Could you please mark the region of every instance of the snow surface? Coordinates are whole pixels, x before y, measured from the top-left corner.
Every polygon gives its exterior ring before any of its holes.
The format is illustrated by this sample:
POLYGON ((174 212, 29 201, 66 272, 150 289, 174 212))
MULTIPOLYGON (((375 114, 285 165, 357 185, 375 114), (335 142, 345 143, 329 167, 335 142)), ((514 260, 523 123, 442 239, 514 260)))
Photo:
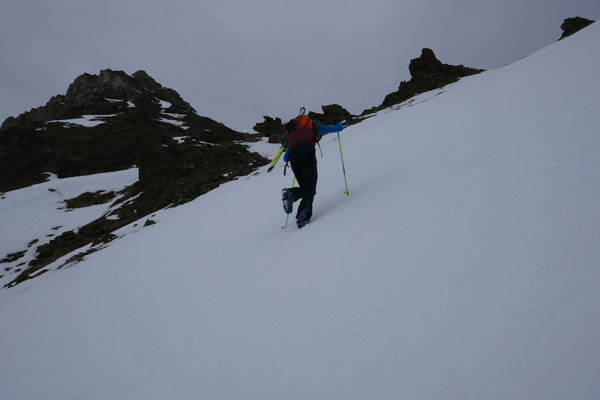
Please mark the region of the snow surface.
POLYGON ((112 204, 117 198, 105 204, 73 209, 67 209, 65 201, 76 197, 86 192, 107 191, 119 191, 135 183, 138 179, 138 168, 133 168, 125 171, 59 179, 54 174, 49 181, 3 194, 0 199, 0 259, 11 253, 27 250, 26 254, 14 262, 0 264, 1 269, 0 288, 14 279, 18 274, 16 270, 20 264, 27 263, 34 259, 36 254, 35 250, 38 246, 46 243, 65 232, 78 228, 100 217, 109 211, 112 204), (28 246, 33 240, 37 240, 34 245, 28 246), (12 273, 6 271, 9 267, 12 273))
POLYGON ((163 101, 164 100, 157 99, 160 104, 162 109, 167 109, 171 107, 173 105, 169 102, 163 101))
POLYGON ((181 136, 177 137, 173 137, 173 141, 174 140, 179 144, 181 144, 185 142, 186 138, 189 138, 189 136, 181 136))
POLYGON ((173 125, 187 130, 190 127, 185 126, 185 121, 182 120, 185 118, 185 114, 169 113, 164 111, 172 106, 172 104, 163 100, 157 99, 161 105, 163 110, 161 113, 161 117, 159 117, 159 121, 173 125))
POLYGON ((189 127, 184 126, 185 124, 185 122, 170 117, 168 118, 160 117, 159 120, 160 121, 164 123, 167 123, 184 129, 188 129, 189 127))
POLYGON ((119 114, 111 114, 109 115, 83 115, 82 117, 78 118, 71 119, 59 120, 48 121, 48 123, 63 123, 69 125, 80 125, 86 127, 94 127, 101 124, 107 122, 103 119, 116 116, 119 114))
POLYGON ((239 142, 246 146, 250 152, 255 152, 259 154, 264 157, 272 159, 274 157, 281 145, 282 144, 274 144, 268 143, 268 138, 262 138, 258 141, 254 142, 239 142))
POLYGON ((269 175, 264 166, 259 172, 224 185, 186 205, 156 213, 156 224, 127 235, 74 267, 49 273, 0 293, 0 385, 5 399, 548 399, 600 399, 600 158, 599 112, 600 96, 600 25, 596 25, 506 67, 470 77, 375 116, 341 132, 350 195, 346 197, 336 134, 323 138, 314 219, 307 227, 280 229, 285 220, 280 203, 280 188, 291 185, 292 175, 282 176, 282 163, 269 175))

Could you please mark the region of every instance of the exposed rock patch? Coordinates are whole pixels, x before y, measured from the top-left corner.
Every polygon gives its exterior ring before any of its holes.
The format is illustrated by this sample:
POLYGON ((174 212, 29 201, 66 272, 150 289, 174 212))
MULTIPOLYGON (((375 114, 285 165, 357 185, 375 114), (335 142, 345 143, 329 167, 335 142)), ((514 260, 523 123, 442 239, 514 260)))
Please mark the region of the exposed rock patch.
POLYGON ((407 81, 402 81, 399 86, 398 91, 388 94, 381 105, 364 111, 363 115, 377 111, 405 101, 416 95, 453 83, 464 77, 480 73, 484 71, 483 69, 477 69, 466 67, 462 65, 457 66, 445 64, 438 60, 434 53, 431 49, 423 48, 420 57, 410 60, 409 69, 411 76, 411 80, 407 81))
POLYGON ((323 113, 309 112, 308 114, 311 119, 317 120, 323 124, 328 125, 333 125, 337 121, 346 121, 352 118, 352 116, 349 111, 337 104, 331 104, 329 105, 323 105, 322 108, 323 113))
POLYGON ((7 255, 4 259, 0 260, 0 263, 6 263, 13 262, 17 260, 25 255, 26 251, 21 251, 19 252, 11 253, 7 255))
POLYGON ((576 17, 570 18, 565 19, 561 26, 563 32, 559 40, 561 40, 577 32, 595 22, 594 20, 591 20, 580 17, 576 17))
POLYGON ((98 192, 86 192, 74 198, 65 200, 66 206, 71 209, 88 207, 93 205, 97 205, 106 203, 113 199, 117 194, 114 192, 96 191, 98 192))
POLYGON ((252 128, 262 136, 269 138, 269 143, 275 143, 279 142, 281 135, 285 133, 285 128, 282 120, 278 117, 274 119, 268 116, 264 116, 264 121, 257 124, 252 128))

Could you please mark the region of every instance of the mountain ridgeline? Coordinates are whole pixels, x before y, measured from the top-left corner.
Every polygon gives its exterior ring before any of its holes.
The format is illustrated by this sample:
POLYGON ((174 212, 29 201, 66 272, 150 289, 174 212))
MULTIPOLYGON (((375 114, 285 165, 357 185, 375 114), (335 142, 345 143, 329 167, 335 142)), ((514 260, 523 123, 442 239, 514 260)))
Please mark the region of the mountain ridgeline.
MULTIPOLYGON (((82 74, 69 87, 66 94, 54 96, 45 106, 33 109, 15 118, 8 118, 0 129, 0 143, 3 160, 0 170, 0 192, 27 186, 43 181, 48 173, 54 173, 60 178, 121 170, 135 165, 139 167, 141 180, 147 180, 152 171, 160 165, 159 161, 168 154, 208 148, 207 153, 212 153, 226 145, 232 146, 237 141, 253 141, 256 137, 237 132, 220 123, 201 116, 173 90, 163 87, 142 70, 130 75, 120 71, 102 70, 99 75, 82 74), (185 140, 173 140, 182 136, 185 140)), ((218 174, 231 173, 230 164, 222 172, 218 162, 214 164, 215 170, 197 169, 218 174)), ((251 161, 260 162, 260 156, 255 159, 238 160, 246 164, 251 161)), ((171 167, 175 176, 180 174, 177 164, 171 167)), ((243 153, 247 148, 240 145, 236 148, 243 153)), ((231 150, 230 157, 235 157, 240 153, 231 150)))
MULTIPOLYGON (((420 56, 410 61, 409 68, 411 79, 400 83, 397 91, 387 94, 380 105, 365 110, 359 115, 353 115, 340 105, 335 104, 322 106, 322 114, 313 111, 309 112, 309 116, 326 124, 332 124, 335 120, 344 121, 346 125, 351 125, 359 122, 372 115, 376 112, 401 103, 419 94, 446 86, 457 81, 461 78, 483 72, 485 70, 458 65, 443 64, 435 55, 434 50, 427 48, 423 48, 420 56)), ((264 120, 254 126, 254 130, 269 138, 269 142, 276 143, 285 131, 284 126, 285 122, 278 117, 264 116, 264 120)), ((591 24, 595 21, 580 17, 566 18, 561 26, 563 32, 559 40, 566 38, 591 24)))
MULTIPOLYGON (((228 181, 251 173, 269 161, 256 153, 250 152, 244 143, 258 140, 257 136, 235 131, 209 118, 201 116, 173 90, 163 87, 142 70, 130 75, 121 71, 103 70, 98 75, 82 74, 70 85, 66 94, 53 97, 46 105, 5 121, 0 130, 0 192, 6 192, 45 181, 51 173, 62 178, 117 171, 137 167, 139 172, 139 181, 121 192, 110 195, 89 193, 81 198, 71 199, 73 208, 108 202, 120 197, 112 212, 74 231, 66 232, 37 248, 38 257, 29 263, 11 285, 30 278, 32 274, 61 257, 90 243, 100 246, 115 238, 111 232, 158 210, 190 201, 228 181)), ((19 252, 3 258, 8 261, 18 256, 19 252)))
MULTIPOLYGON (((410 60, 409 68, 411 79, 400 83, 398 90, 385 96, 383 102, 379 105, 363 111, 360 115, 353 115, 340 105, 335 104, 322 106, 322 114, 312 111, 308 114, 311 118, 316 119, 325 124, 333 124, 335 120, 344 121, 345 125, 353 125, 371 116, 378 111, 401 103, 417 95, 455 82, 464 77, 482 72, 485 70, 466 67, 462 65, 455 66, 442 63, 435 55, 432 49, 423 48, 420 57, 410 60)), ((268 137, 270 142, 275 143, 284 131, 284 122, 279 118, 273 118, 269 116, 264 116, 264 121, 255 125, 254 130, 268 137)))

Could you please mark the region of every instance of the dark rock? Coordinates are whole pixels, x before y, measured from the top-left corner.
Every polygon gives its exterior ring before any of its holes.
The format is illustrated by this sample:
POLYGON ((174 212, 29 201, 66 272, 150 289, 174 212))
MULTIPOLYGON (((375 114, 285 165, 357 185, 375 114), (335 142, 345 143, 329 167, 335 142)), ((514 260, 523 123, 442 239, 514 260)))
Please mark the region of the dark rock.
POLYGON ((268 139, 268 143, 274 144, 277 143, 281 143, 283 139, 282 140, 282 135, 281 135, 274 134, 270 135, 268 139))
POLYGON ((193 108, 178 95, 174 90, 163 87, 142 71, 129 75, 122 71, 113 71, 107 68, 96 75, 85 73, 75 79, 73 83, 69 86, 65 95, 59 95, 52 97, 44 107, 35 108, 15 118, 8 118, 2 125, 1 129, 5 129, 26 124, 33 125, 53 120, 69 119, 88 114, 90 115, 111 114, 128 111, 130 101, 137 107, 151 109, 160 113, 159 100, 171 103, 168 112, 183 113, 195 112, 193 108))
POLYGON ((323 113, 308 112, 308 116, 314 120, 317 120, 321 123, 325 125, 331 125, 338 121, 340 122, 348 120, 352 118, 351 114, 346 109, 341 106, 337 104, 332 104, 330 105, 323 105, 322 108, 323 113))
POLYGON ((113 199, 117 194, 114 192, 96 191, 98 192, 86 192, 74 198, 65 200, 67 207, 71 209, 87 207, 106 203, 113 199))
POLYGON ((424 48, 420 57, 415 59, 411 60, 409 67, 411 75, 411 80, 407 81, 402 81, 399 86, 398 91, 388 94, 381 105, 365 111, 361 114, 363 115, 383 109, 402 102, 414 96, 431 90, 436 89, 457 81, 463 77, 480 73, 485 70, 471 68, 460 65, 456 66, 445 64, 438 60, 431 49, 424 48))
POLYGON ((7 263, 12 262, 17 260, 25 255, 26 251, 19 251, 21 252, 17 252, 8 254, 7 255, 4 259, 0 260, 0 263, 7 263))
POLYGON ((273 118, 268 116, 264 116, 264 121, 257 124, 252 128, 262 136, 269 138, 269 143, 277 143, 281 135, 285 134, 285 127, 280 118, 273 118))
POLYGON ((187 136, 193 139, 186 145, 194 147, 197 140, 216 144, 227 143, 237 140, 256 140, 255 136, 239 133, 212 119, 200 116, 174 90, 163 87, 141 70, 131 76, 121 71, 102 70, 99 75, 83 74, 70 85, 65 96, 54 96, 46 106, 31 110, 15 118, 9 118, 0 129, 0 192, 9 191, 45 181, 49 171, 60 178, 121 170, 140 164, 145 152, 155 145, 166 146, 173 143, 173 137, 187 136), (91 127, 52 122, 58 119, 79 117, 83 115, 107 115, 113 115, 103 119, 104 123, 91 127), (187 130, 165 121, 164 117, 175 118, 164 114, 159 101, 165 101, 171 104, 166 111, 179 115, 178 123, 185 123, 187 130))
POLYGON ((140 180, 138 184, 142 199, 153 204, 151 212, 172 205, 178 205, 191 200, 215 188, 236 176, 249 174, 260 165, 264 165, 269 162, 256 153, 250 153, 244 145, 229 143, 216 146, 207 145, 194 147, 176 146, 154 146, 146 152, 146 156, 139 165, 139 172, 140 180), (169 191, 163 188, 169 186, 169 191))
POLYGON ((118 236, 112 233, 106 233, 99 237, 93 241, 92 242, 92 246, 96 246, 96 247, 101 245, 106 244, 118 238, 118 236))
POLYGON ((92 254, 97 251, 101 249, 95 247, 83 252, 81 252, 71 257, 60 266, 57 268, 60 269, 67 265, 71 263, 77 263, 83 261, 86 256, 92 254))
POLYGON ((561 28, 563 32, 559 40, 561 40, 577 32, 595 22, 594 20, 590 20, 580 17, 576 17, 572 18, 566 18, 562 24, 561 23, 561 28))

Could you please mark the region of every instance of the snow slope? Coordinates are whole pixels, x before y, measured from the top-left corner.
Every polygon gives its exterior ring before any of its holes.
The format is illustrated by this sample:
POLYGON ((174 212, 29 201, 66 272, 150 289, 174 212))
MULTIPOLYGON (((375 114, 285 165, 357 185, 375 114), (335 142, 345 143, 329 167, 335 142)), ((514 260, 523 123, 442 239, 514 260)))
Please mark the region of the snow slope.
POLYGON ((285 220, 280 203, 280 188, 290 184, 291 176, 281 176, 282 167, 231 182, 186 205, 155 214, 157 224, 129 234, 74 267, 52 272, 0 293, 0 382, 3 398, 18 399, 591 399, 600 398, 600 198, 600 116, 597 111, 600 100, 600 25, 595 24, 510 66, 471 77, 379 114, 341 133, 350 193, 346 198, 336 135, 324 137, 314 220, 305 228, 279 229, 285 220))
POLYGON ((25 265, 35 258, 36 247, 47 243, 65 232, 77 229, 110 212, 112 206, 121 196, 116 197, 108 203, 83 208, 69 209, 64 201, 77 197, 86 192, 109 191, 119 191, 138 181, 138 168, 133 168, 123 171, 60 179, 53 175, 49 181, 3 194, 0 199, 0 258, 8 254, 25 251, 25 255, 14 261, 0 264, 0 288, 14 280, 25 265))

